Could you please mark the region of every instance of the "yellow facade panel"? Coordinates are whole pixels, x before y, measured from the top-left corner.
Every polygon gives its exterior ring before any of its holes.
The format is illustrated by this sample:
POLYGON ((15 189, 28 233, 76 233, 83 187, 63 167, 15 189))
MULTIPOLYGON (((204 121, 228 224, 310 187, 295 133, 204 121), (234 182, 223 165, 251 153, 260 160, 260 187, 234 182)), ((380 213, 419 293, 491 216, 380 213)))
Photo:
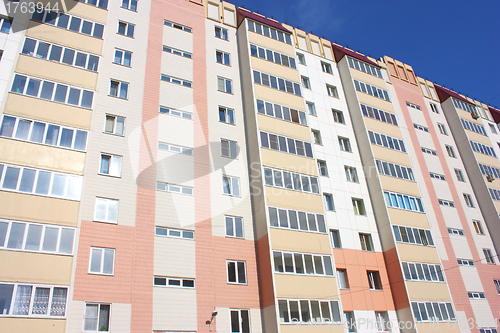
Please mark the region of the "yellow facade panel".
POLYGON ((379 146, 373 145, 374 144, 371 145, 372 149, 374 158, 394 163, 402 165, 411 165, 411 163, 407 154, 402 152, 397 151, 387 148, 379 146))
MULTIPOLYGON (((325 254, 331 255, 330 241, 328 235, 319 233, 305 232, 274 228, 270 228, 270 233, 271 249, 276 250, 289 251, 306 253, 325 254)), ((334 283, 334 280, 329 280, 333 283, 334 283)))
POLYGON ((350 68, 352 79, 360 81, 372 85, 384 90, 387 90, 385 80, 369 74, 363 72, 356 69, 350 68))
POLYGON ((426 215, 423 213, 414 212, 396 208, 388 208, 389 216, 392 224, 420 228, 425 229, 429 229, 429 224, 426 215))
POLYGON ((444 333, 459 333, 463 332, 460 328, 460 326, 458 322, 420 322, 416 324, 417 330, 418 328, 418 333, 433 333, 437 332, 444 333))
POLYGON ((66 319, 56 319, 34 318, 0 318, 0 327, 3 332, 26 332, 49 333, 65 333, 66 319))
POLYGON ((399 193, 403 193, 417 197, 421 197, 417 183, 401 179, 394 177, 382 175, 379 175, 381 184, 383 189, 399 193))
POLYGON ((276 296, 279 298, 313 299, 338 299, 338 292, 336 280, 334 277, 311 276, 306 275, 288 274, 275 273, 274 277, 276 286, 276 296))
POLYGON ((92 90, 96 90, 97 79, 98 75, 97 73, 63 64, 58 63, 21 54, 16 67, 16 72, 37 77, 67 84, 92 90))
POLYGON ((478 163, 485 164, 489 166, 500 168, 500 161, 496 158, 492 156, 491 156, 476 152, 473 151, 475 157, 478 163))
POLYGON ((0 138, 0 150, 1 162, 44 169, 61 172, 82 175, 84 170, 86 153, 82 152, 27 142, 4 138, 0 138))
POLYGON ((248 31, 248 39, 250 44, 254 44, 261 47, 266 48, 272 49, 272 50, 277 52, 282 53, 295 58, 294 48, 293 46, 273 39, 250 31, 248 31))
POLYGON ((298 96, 268 87, 256 84, 254 84, 254 91, 256 99, 262 99, 262 100, 275 103, 295 109, 304 111, 304 101, 302 97, 298 96))
POLYGON ((87 109, 77 107, 21 95, 10 93, 6 102, 4 110, 4 114, 10 114, 24 117, 77 128, 89 130, 92 116, 92 111, 87 109))
POLYGON ((261 149, 262 163, 263 165, 276 168, 310 175, 317 176, 317 169, 316 160, 273 150, 263 148, 261 149))
POLYGON ((21 282, 39 284, 70 285, 73 260, 73 256, 67 256, 47 254, 10 251, 0 251, 0 267, 12 269, 2 269, 0 272, 0 281, 7 282, 21 282))
POLYGON ((294 123, 281 120, 271 117, 259 114, 257 116, 258 119, 259 129, 265 131, 276 134, 279 134, 293 138, 298 139, 309 142, 311 141, 311 136, 309 128, 305 126, 294 123))
POLYGON ((270 61, 254 57, 251 57, 251 63, 252 69, 265 73, 273 75, 277 77, 281 78, 295 82, 300 83, 300 77, 298 71, 294 69, 276 64, 270 61))
POLYGON ((282 189, 282 188, 269 187, 265 186, 265 194, 267 203, 269 206, 273 206, 286 208, 318 213, 324 213, 323 200, 321 195, 306 193, 295 191, 282 189))
POLYGON ((431 282, 417 281, 407 281, 406 285, 409 297, 411 301, 426 301, 447 302, 451 302, 451 298, 449 293, 448 288, 446 283, 431 282))
POLYGON ((397 243, 397 248, 399 256, 399 261, 418 262, 440 264, 440 260, 437 251, 436 247, 418 245, 402 243, 397 243))
POLYGON ((374 107, 380 110, 386 111, 391 113, 395 113, 393 107, 391 103, 382 99, 372 96, 366 93, 356 91, 357 96, 358 100, 361 104, 364 104, 369 106, 374 107))
POLYGON ((34 195, 25 194, 0 191, 0 217, 8 219, 35 222, 41 222, 76 227, 78 224, 79 202, 34 195))
POLYGON ((333 333, 344 333, 345 329, 341 322, 337 323, 327 324, 312 323, 302 324, 298 323, 286 324, 280 324, 280 333, 296 333, 298 330, 299 332, 303 329, 307 330, 307 332, 318 331, 316 332, 333 333))
POLYGON ((365 124, 367 129, 375 132, 380 133, 396 138, 402 138, 402 135, 400 130, 399 127, 385 123, 384 122, 373 119, 372 118, 364 117, 365 124))

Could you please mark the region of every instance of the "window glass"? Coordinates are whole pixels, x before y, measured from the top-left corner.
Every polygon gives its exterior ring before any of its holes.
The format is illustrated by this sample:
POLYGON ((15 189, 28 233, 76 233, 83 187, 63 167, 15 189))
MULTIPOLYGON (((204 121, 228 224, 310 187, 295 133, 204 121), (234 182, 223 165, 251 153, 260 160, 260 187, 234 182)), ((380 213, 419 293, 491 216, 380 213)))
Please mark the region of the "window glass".
POLYGON ((9 240, 7 244, 7 248, 12 249, 21 249, 24 237, 25 230, 26 224, 24 223, 18 223, 14 222, 11 224, 11 228, 9 236, 9 240))
POLYGON ((59 228, 47 227, 45 229, 44 239, 42 249, 44 251, 56 252, 57 242, 58 238, 59 228))

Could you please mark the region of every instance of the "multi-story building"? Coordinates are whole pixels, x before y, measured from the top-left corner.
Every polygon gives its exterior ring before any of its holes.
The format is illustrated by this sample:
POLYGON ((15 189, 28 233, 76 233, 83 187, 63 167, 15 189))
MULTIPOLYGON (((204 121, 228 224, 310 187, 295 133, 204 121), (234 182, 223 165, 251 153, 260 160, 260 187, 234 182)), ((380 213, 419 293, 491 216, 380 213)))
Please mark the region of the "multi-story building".
POLYGON ((0 11, 0 328, 4 332, 283 332, 306 329, 334 332, 427 332, 431 331, 496 333, 500 286, 497 251, 500 241, 499 218, 500 138, 498 125, 500 111, 418 77, 411 66, 387 57, 377 60, 226 2, 185 0, 74 0, 43 3, 45 7, 23 7, 23 2, 6 1, 0 11))

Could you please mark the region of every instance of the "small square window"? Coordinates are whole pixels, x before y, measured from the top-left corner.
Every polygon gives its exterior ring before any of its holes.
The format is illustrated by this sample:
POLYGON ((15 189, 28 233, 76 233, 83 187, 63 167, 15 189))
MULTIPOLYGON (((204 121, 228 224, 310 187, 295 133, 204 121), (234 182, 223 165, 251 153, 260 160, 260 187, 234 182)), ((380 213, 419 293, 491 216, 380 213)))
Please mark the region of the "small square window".
POLYGON ((221 139, 221 154, 222 156, 231 158, 236 159, 238 155, 239 148, 237 142, 223 139, 221 139))
POLYGON ((225 216, 226 234, 226 236, 230 237, 243 238, 243 220, 241 217, 225 216))
POLYGON ((483 229, 480 221, 475 220, 471 221, 473 222, 474 230, 475 228, 476 233, 480 235, 484 235, 483 229))
POLYGON ((490 129, 493 134, 497 134, 497 131, 494 125, 490 123, 488 124, 490 128, 490 129))
POLYGON ((348 280, 346 269, 337 269, 337 277, 340 289, 349 289, 349 285, 348 280))
POLYGON ((328 211, 333 211, 335 210, 333 197, 332 194, 327 193, 323 193, 323 195, 325 203, 325 209, 328 211))
POLYGON ((235 124, 234 115, 234 111, 235 110, 224 107, 219 107, 219 121, 225 123, 234 125, 235 124))
POLYGON ((119 201, 117 200, 102 198, 97 197, 96 200, 94 216, 94 221, 108 222, 113 223, 117 223, 118 213, 118 207, 119 201))
POLYGON ((356 215, 366 215, 366 213, 363 200, 361 199, 356 198, 352 198, 352 203, 355 216, 356 215))
POLYGON ((382 290, 382 285, 379 272, 377 271, 367 271, 367 275, 369 284, 371 290, 382 290))
POLYGON ((223 184, 223 194, 229 195, 232 196, 240 196, 240 193, 239 178, 231 177, 227 176, 223 176, 222 178, 223 184))
POLYGON ((129 23, 123 22, 119 22, 118 25, 118 34, 130 37, 134 37, 134 33, 135 25, 129 23))
POLYGON ((245 261, 239 261, 227 260, 227 264, 228 280, 229 283, 243 284, 247 284, 246 277, 246 265, 245 261))
POLYGON ((304 65, 306 65, 306 63, 304 55, 300 53, 297 53, 297 56, 299 64, 304 65))
POLYGON ((122 4, 121 7, 127 9, 137 12, 137 1, 135 0, 122 0, 122 4))
POLYGON ((228 40, 228 30, 217 26, 215 28, 215 37, 225 40, 228 40))
POLYGON ((231 332, 234 333, 250 333, 250 329, 249 310, 239 310, 232 309, 230 310, 231 326, 231 332))
POLYGON ((128 93, 128 83, 117 81, 111 80, 110 83, 110 90, 109 95, 115 97, 121 98, 123 99, 127 99, 128 93))
POLYGON ((6 33, 6 34, 10 33, 12 23, 12 19, 2 18, 0 16, 0 32, 6 33))
POLYGON ((339 98, 338 92, 336 87, 331 85, 326 84, 327 91, 329 96, 337 98, 339 98))
POLYGON ((341 151, 350 152, 352 152, 349 140, 348 138, 342 137, 339 136, 338 138, 339 144, 341 151))
POLYGON ((118 135, 123 136, 124 134, 124 126, 125 118, 120 117, 111 115, 106 115, 104 132, 118 135))
POLYGON ((322 141, 320 132, 319 130, 311 129, 312 135, 313 133, 314 142, 315 144, 322 145, 322 141))
POLYGON ((463 193, 463 196, 467 206, 468 207, 474 208, 475 207, 471 196, 470 194, 463 193))
POLYGON ((329 74, 333 74, 331 65, 327 63, 323 62, 321 62, 322 71, 329 74))
POLYGON ((110 304, 86 304, 85 310, 84 321, 84 326, 83 331, 94 331, 109 332, 110 304))
POLYGON ((344 166, 347 182, 353 182, 358 183, 359 181, 356 168, 354 167, 348 166, 344 166))
POLYGON ((453 148, 454 147, 448 146, 450 145, 445 145, 446 150, 449 156, 453 158, 456 158, 453 148))
POLYGON ((91 247, 90 259, 89 266, 89 273, 113 275, 114 269, 114 261, 115 249, 105 248, 101 248, 91 247))
POLYGON ((342 248, 341 240, 339 230, 330 230, 331 237, 333 246, 333 248, 337 248, 338 249, 342 248))
POLYGON ((362 250, 365 251, 374 251, 373 244, 371 236, 371 234, 359 233, 359 236, 362 250))
POLYGON ((130 52, 118 49, 115 49, 115 56, 113 62, 113 63, 118 64, 120 64, 127 67, 131 67, 131 59, 132 53, 130 52))
POLYGON ((439 109, 438 111, 437 105, 436 105, 432 103, 430 103, 431 108, 432 112, 439 114, 439 109))
POLYGON ((121 170, 122 158, 121 156, 106 154, 101 154, 100 168, 99 173, 104 175, 108 175, 118 177, 122 176, 121 175, 121 170))
POLYGON ((216 62, 222 64, 229 66, 230 66, 230 54, 222 51, 216 51, 216 62))
POLYGON ((328 177, 328 173, 326 161, 321 160, 317 160, 318 164, 319 173, 321 176, 328 177))
POLYGON ((495 264, 494 258, 490 249, 483 249, 483 253, 485 257, 487 263, 490 264, 495 264))
POLYGON ((456 176, 458 181, 462 182, 466 182, 465 181, 462 171, 459 169, 454 169, 456 176))
POLYGON ((232 94, 232 81, 228 79, 220 77, 218 77, 218 91, 224 92, 232 94))
POLYGON ((380 312, 375 310, 375 314, 377 323, 377 327, 379 332, 390 332, 391 330, 392 323, 390 323, 389 317, 387 311, 380 312))
POLYGON ((441 134, 446 135, 448 135, 448 133, 447 133, 445 125, 440 123, 437 123, 437 125, 441 134))
POLYGON ((309 114, 313 116, 317 116, 316 111, 315 104, 312 102, 306 101, 306 103, 308 110, 309 114))
POLYGON ((343 114, 343 112, 339 110, 332 109, 333 118, 336 123, 345 124, 345 120, 343 114))
POLYGON ((311 89, 310 81, 308 77, 302 76, 301 75, 301 79, 303 87, 307 89, 311 89))

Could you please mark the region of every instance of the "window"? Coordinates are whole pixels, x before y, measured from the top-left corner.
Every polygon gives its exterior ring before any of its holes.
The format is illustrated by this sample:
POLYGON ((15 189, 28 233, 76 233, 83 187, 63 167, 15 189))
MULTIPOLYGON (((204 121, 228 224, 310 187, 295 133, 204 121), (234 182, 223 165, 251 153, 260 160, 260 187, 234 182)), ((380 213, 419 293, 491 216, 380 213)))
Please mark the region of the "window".
POLYGON ((125 118, 107 114, 105 120, 105 125, 104 132, 107 133, 114 134, 122 136, 124 135, 124 126, 125 118))
POLYGON ((359 236, 362 250, 365 251, 374 251, 371 235, 372 234, 369 234, 359 233, 359 236))
POLYGON ((320 132, 319 130, 311 129, 311 131, 313 135, 314 143, 320 145, 322 145, 322 141, 320 132))
POLYGON ((326 86, 328 95, 332 97, 339 98, 337 88, 335 86, 329 85, 327 84, 326 86))
POLYGON ((332 256, 326 255, 321 255, 301 253, 294 253, 278 251, 273 251, 274 271, 280 273, 302 274, 313 275, 322 275, 333 276, 332 256))
POLYGON ((193 30, 189 27, 185 26, 175 23, 165 20, 164 21, 164 25, 178 29, 184 31, 191 33, 192 31, 193 30))
POLYGON ((444 206, 455 207, 455 205, 453 201, 446 200, 442 199, 438 199, 439 204, 444 206))
POLYGON ((413 104, 409 102, 406 102, 406 105, 409 107, 419 110, 421 110, 421 107, 417 105, 413 104))
POLYGON ((448 233, 451 234, 463 236, 465 236, 464 231, 460 229, 450 228, 448 228, 448 233))
MULTIPOLYGON (((0 249, 9 249, 19 251, 25 251, 46 253, 69 254, 73 254, 73 249, 75 229, 52 225, 31 223, 16 221, 0 220, 0 249)), ((0 314, 2 313, 0 305, 0 314)))
POLYGON ((117 223, 118 213, 118 205, 119 201, 117 200, 102 198, 96 197, 96 201, 94 217, 94 221, 100 221, 104 222, 117 223))
POLYGON ((348 280, 346 269, 337 269, 337 277, 340 289, 349 289, 349 285, 348 280))
POLYGON ((325 209, 328 211, 333 211, 335 210, 333 198, 332 194, 327 193, 323 193, 323 195, 325 203, 325 209))
POLYGON ((350 152, 352 152, 349 140, 348 138, 338 136, 338 140, 340 148, 341 151, 350 152))
POLYGON ((308 77, 302 76, 301 77, 302 86, 307 89, 311 89, 310 81, 308 77))
POLYGON ((119 81, 111 80, 110 83, 110 90, 109 95, 115 97, 121 98, 123 99, 127 99, 128 91, 128 83, 121 82, 119 81))
POLYGON ((429 321, 455 321, 456 319, 452 304, 451 303, 425 302, 411 302, 411 305, 416 322, 429 321))
POLYGON ((328 177, 328 171, 326 161, 320 160, 318 160, 318 166, 319 172, 321 176, 328 177))
POLYGON ((473 222, 474 230, 475 228, 476 233, 480 235, 484 235, 483 229, 480 221, 475 220, 471 221, 473 222))
POLYGON ((383 78, 380 68, 370 65, 367 63, 360 61, 357 59, 352 58, 348 57, 349 66, 352 68, 359 70, 376 77, 383 78))
POLYGON ((8 18, 6 18, 0 17, 0 32, 2 32, 8 34, 10 31, 12 23, 12 19, 8 18))
POLYGON ((442 266, 438 264, 417 263, 407 262, 403 262, 401 263, 403 270, 404 276, 406 280, 422 281, 437 282, 445 282, 444 278, 442 266))
POLYGON ((301 91, 300 84, 295 82, 271 75, 254 70, 253 73, 254 83, 257 84, 262 85, 298 96, 302 96, 301 91))
POLYGON ((453 98, 452 99, 455 106, 455 107, 459 108, 470 113, 476 113, 477 115, 476 107, 470 104, 464 103, 463 101, 453 98))
POLYGON ((131 59, 132 53, 127 51, 116 49, 115 50, 115 54, 114 61, 112 61, 116 64, 120 64, 129 67, 131 67, 131 59))
POLYGON ((52 12, 44 10, 40 12, 36 9, 32 15, 32 19, 39 22, 44 22, 48 24, 79 33, 95 37, 101 39, 103 35, 104 25, 90 21, 71 15, 64 13, 60 10, 59 14, 53 11, 52 12))
POLYGON ((135 0, 122 0, 122 4, 121 7, 124 8, 134 11, 137 11, 137 1, 135 0))
POLYGON ((225 157, 228 157, 236 160, 238 153, 239 150, 237 142, 223 139, 221 139, 221 155, 225 157))
POLYGON ((257 99, 256 101, 257 105, 257 112, 260 114, 265 115, 279 119, 307 126, 307 121, 306 112, 293 109, 286 106, 272 103, 257 99))
POLYGON ((22 52, 23 54, 41 59, 49 60, 54 62, 63 63, 67 65, 89 70, 94 72, 98 72, 99 57, 88 53, 79 51, 50 43, 33 39, 26 37, 22 52))
POLYGON ((121 176, 121 167, 122 157, 120 156, 105 154, 101 154, 100 170, 99 173, 101 174, 119 177, 121 176))
POLYGON ((312 320, 314 324, 321 323, 341 322, 341 318, 339 308, 338 301, 321 300, 287 299, 278 299, 278 304, 280 319, 280 323, 304 323, 311 324, 312 320))
POLYGON ((225 40, 228 40, 228 31, 227 29, 216 26, 215 29, 215 37, 225 40))
POLYGON ((230 54, 222 51, 218 51, 217 49, 216 54, 216 62, 222 64, 229 66, 230 66, 230 54))
POLYGON ((429 129, 427 127, 420 125, 414 123, 413 126, 414 124, 414 128, 425 132, 429 132, 429 129))
POLYGON ((397 242, 399 242, 429 246, 434 246, 432 235, 430 230, 414 228, 402 226, 393 226, 394 235, 397 242))
POLYGON ((484 293, 480 292, 468 292, 468 297, 471 299, 484 299, 486 298, 484 293))
POLYGON ((86 304, 84 322, 84 331, 101 331, 108 332, 109 330, 110 304, 86 304))
POLYGON ((471 196, 470 194, 463 193, 463 196, 467 206, 468 207, 474 208, 475 207, 471 196))
POLYGON ((158 236, 163 236, 176 238, 180 238, 194 240, 194 232, 189 230, 185 230, 175 229, 163 227, 156 226, 155 230, 155 234, 158 236))
POLYGON ((165 114, 183 118, 186 119, 192 120, 193 115, 192 114, 192 113, 165 107, 161 106, 160 107, 159 111, 161 114, 165 114))
POLYGON ((27 77, 19 74, 15 74, 11 90, 12 93, 16 93, 47 100, 59 103, 71 105, 84 108, 91 109, 92 107, 94 92, 75 87, 69 86, 32 77, 27 77))
POLYGON ((446 179, 444 175, 439 174, 431 172, 430 173, 430 177, 432 178, 441 180, 446 181, 446 179))
POLYGON ((83 176, 72 175, 14 165, 0 164, 0 181, 1 189, 5 191, 9 191, 59 198, 79 201, 81 197, 82 186, 83 180, 83 176))
POLYGON ((281 170, 264 167, 265 184, 268 186, 271 186, 308 193, 319 194, 319 183, 317 177, 281 170))
POLYGON ((445 145, 446 149, 447 152, 450 157, 455 158, 456 158, 453 148, 454 147, 448 146, 450 145, 445 145))
POLYGON ((192 54, 188 52, 178 49, 168 46, 163 45, 162 51, 163 50, 164 52, 173 53, 171 54, 182 56, 186 58, 192 59, 192 54))
POLYGON ((494 283, 498 293, 500 296, 500 279, 494 279, 494 283))
POLYGON ((332 109, 332 111, 334 122, 342 124, 345 124, 344 115, 343 117, 343 112, 339 110, 332 109))
POLYGON ((296 69, 295 59, 284 54, 279 53, 272 50, 263 48, 254 44, 250 44, 250 48, 251 56, 257 57, 274 63, 280 65, 291 68, 296 69))
POLYGON ((250 329, 249 310, 237 310, 232 309, 230 310, 231 324, 231 333, 250 333, 250 329))
POLYGON ((380 279, 380 275, 378 271, 367 271, 367 275, 369 284, 371 290, 382 290, 382 284, 380 279))
POLYGON ((134 33, 135 25, 129 23, 123 22, 119 22, 118 25, 118 34, 134 38, 134 33))
POLYGON ((365 93, 370 95, 387 101, 390 102, 390 99, 387 91, 376 87, 356 80, 354 80, 355 87, 356 91, 365 93))
POLYGON ((490 264, 495 264, 494 258, 490 249, 483 249, 483 253, 485 257, 487 263, 490 264))
POLYGON ((100 8, 107 9, 108 5, 108 0, 97 0, 99 1, 93 0, 77 0, 80 2, 85 3, 89 5, 95 6, 100 8))
POLYGON ((246 265, 244 261, 239 261, 227 260, 228 281, 229 283, 246 284, 246 265))
POLYGON ((261 131, 260 132, 261 147, 283 152, 306 157, 313 158, 312 146, 311 143, 295 139, 261 131))
POLYGON ((180 85, 191 88, 192 86, 192 82, 178 78, 162 74, 161 76, 161 80, 167 82, 169 82, 175 84, 180 85))
POLYGON ((315 104, 312 102, 306 101, 307 108, 310 115, 315 116, 317 116, 316 111, 315 104))
POLYGON ((412 168, 380 160, 375 160, 378 172, 381 174, 411 181, 415 181, 413 172, 412 168))
POLYGON ((461 170, 459 169, 454 169, 457 179, 457 180, 461 182, 465 182, 465 179, 461 170))
POLYGON ((227 195, 236 196, 240 196, 239 178, 231 177, 227 176, 223 176, 222 181, 223 179, 223 193, 227 195))
POLYGON ((65 317, 67 301, 68 287, 45 285, 37 284, 37 285, 22 283, 24 284, 10 283, 0 283, 0 317, 11 316, 21 316, 38 317, 42 316, 59 317, 65 317))
POLYGON ((289 209, 284 209, 272 207, 269 207, 269 223, 271 227, 277 227, 285 229, 297 230, 314 232, 327 233, 324 216, 325 215, 289 209))
POLYGON ((353 311, 344 311, 345 321, 349 333, 357 333, 357 323, 353 311))
POLYGON ((333 248, 337 248, 338 249, 342 248, 342 246, 341 241, 340 234, 339 230, 330 230, 331 237, 333 246, 333 248))
POLYGON ((421 147, 422 152, 425 153, 430 154, 436 156, 437 156, 437 152, 434 150, 423 147, 421 147))
POLYGON ((461 259, 457 259, 458 265, 467 266, 475 266, 475 262, 473 260, 461 259))
POLYGON ((395 193, 384 191, 384 195, 386 203, 388 207, 396 208, 418 212, 424 212, 423 205, 421 199, 416 197, 395 193))
POLYGON ((195 286, 195 280, 193 279, 180 278, 164 277, 155 276, 154 279, 154 285, 157 286, 179 287, 182 288, 194 288, 195 286))
POLYGON ((352 203, 355 216, 356 215, 366 215, 366 213, 364 203, 362 199, 354 198, 352 198, 352 203))
POLYGON ((333 74, 331 65, 327 63, 323 62, 321 62, 322 71, 329 74, 333 74))
POLYGON ((243 238, 243 220, 241 217, 225 216, 226 234, 226 236, 230 237, 243 238))
POLYGON ((232 94, 232 81, 228 79, 220 77, 217 78, 218 82, 218 91, 224 92, 232 94))
POLYGON ((497 134, 497 131, 494 125, 490 123, 488 124, 492 133, 497 134))
POLYGON ((390 331, 391 331, 392 323, 390 323, 389 317, 387 311, 380 312, 375 310, 375 314, 377 322, 377 328, 379 332, 390 331))
POLYGON ((468 120, 461 118, 460 119, 462 124, 465 129, 469 130, 482 135, 487 136, 486 130, 485 130, 484 126, 480 125, 477 124, 468 120))
POLYGON ((496 157, 497 157, 495 152, 493 148, 489 146, 484 145, 484 144, 472 141, 470 141, 472 148, 475 152, 481 153, 489 156, 496 157))
POLYGON ((182 186, 174 184, 170 184, 161 182, 157 182, 157 186, 156 188, 157 190, 166 192, 182 194, 191 195, 193 195, 193 188, 191 187, 182 186))
POLYGON ((304 65, 306 65, 306 63, 304 55, 300 53, 297 53, 297 57, 299 64, 304 65))
POLYGON ((114 269, 114 263, 115 249, 105 248, 101 248, 91 247, 91 250, 89 264, 89 273, 104 274, 109 275, 113 275, 114 269))
POLYGON ((440 123, 437 123, 437 125, 441 134, 446 135, 448 135, 448 133, 447 133, 445 125, 440 123))
POLYGON ((435 114, 439 114, 439 111, 437 105, 436 105, 432 103, 430 103, 431 108, 432 112, 437 113, 435 114))
POLYGON ((348 166, 344 166, 347 182, 353 182, 358 183, 359 181, 357 174, 356 168, 354 167, 348 166))
POLYGON ((224 107, 219 107, 219 121, 225 123, 234 125, 234 111, 235 110, 224 107))
POLYGON ((281 29, 275 29, 254 21, 248 20, 248 30, 267 37, 292 45, 292 42, 290 33, 285 32, 281 29))

